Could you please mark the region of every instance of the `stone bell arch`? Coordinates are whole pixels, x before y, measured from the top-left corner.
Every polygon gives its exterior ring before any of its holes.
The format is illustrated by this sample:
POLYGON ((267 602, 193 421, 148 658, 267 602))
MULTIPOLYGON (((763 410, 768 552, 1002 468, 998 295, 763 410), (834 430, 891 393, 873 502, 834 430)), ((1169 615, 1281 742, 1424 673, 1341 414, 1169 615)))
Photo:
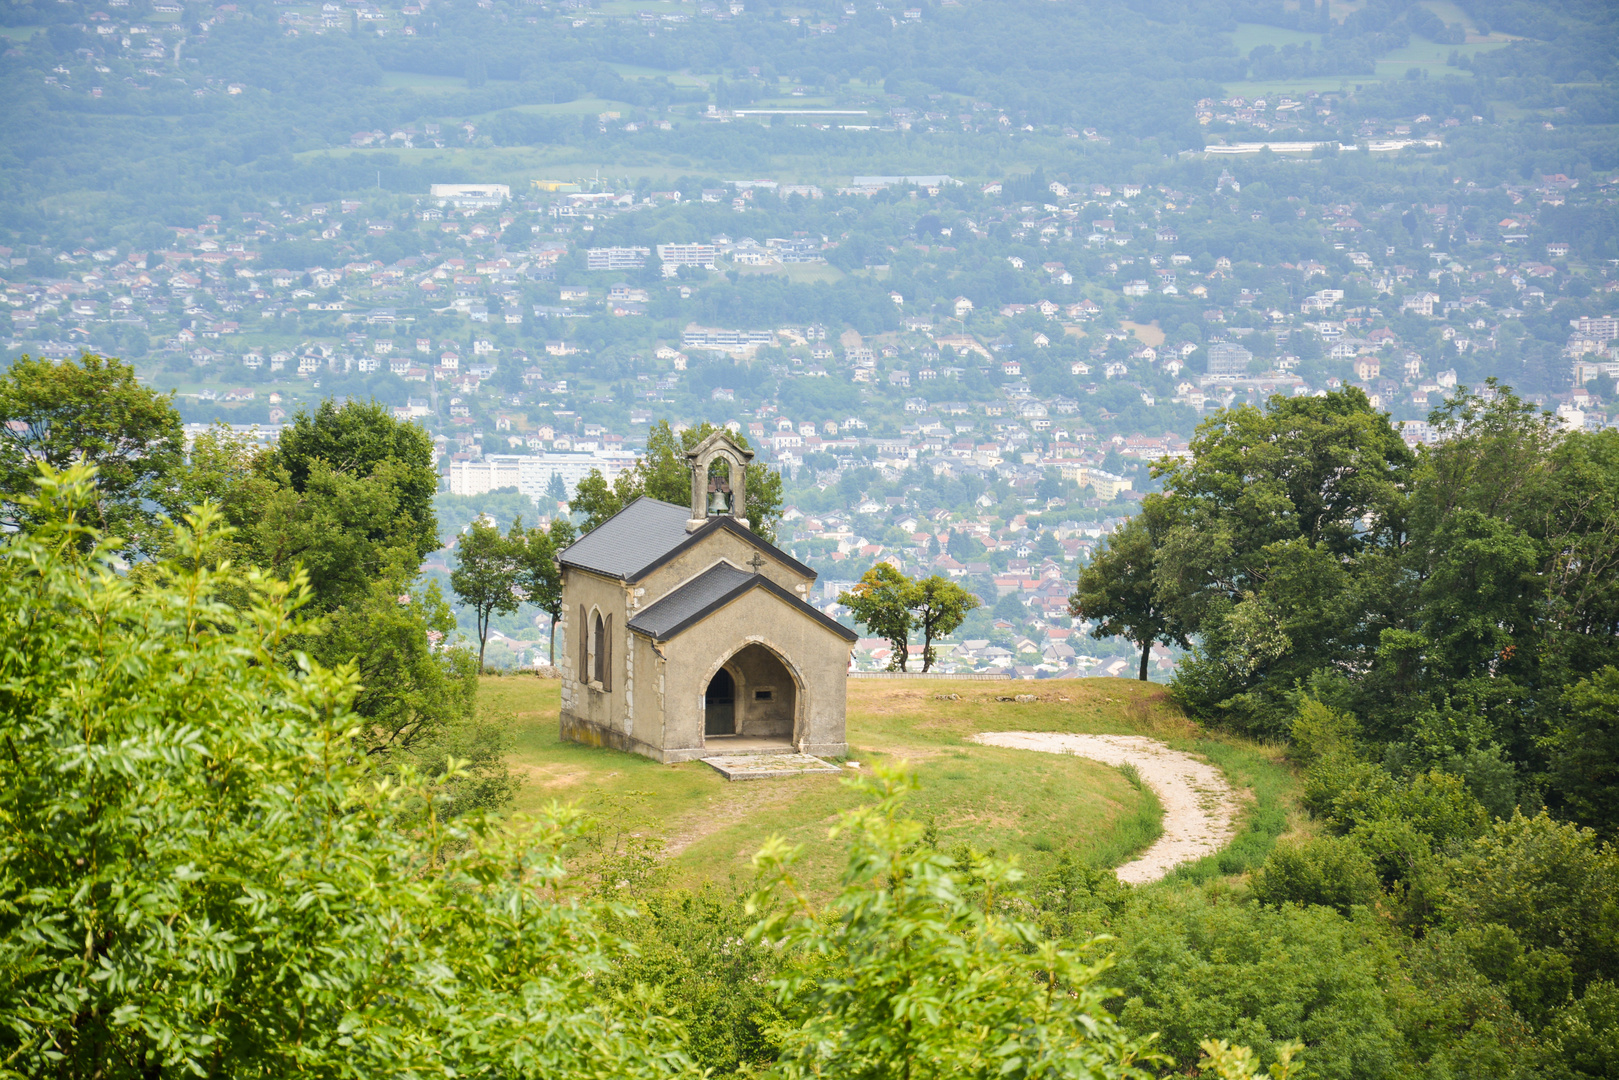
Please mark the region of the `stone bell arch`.
POLYGON ((711 516, 728 516, 746 522, 746 467, 754 456, 753 452, 738 445, 724 428, 715 431, 686 454, 691 471, 691 518, 687 521, 686 532, 692 532, 705 525, 711 516), (710 478, 713 462, 723 460, 728 467, 726 478, 710 478))

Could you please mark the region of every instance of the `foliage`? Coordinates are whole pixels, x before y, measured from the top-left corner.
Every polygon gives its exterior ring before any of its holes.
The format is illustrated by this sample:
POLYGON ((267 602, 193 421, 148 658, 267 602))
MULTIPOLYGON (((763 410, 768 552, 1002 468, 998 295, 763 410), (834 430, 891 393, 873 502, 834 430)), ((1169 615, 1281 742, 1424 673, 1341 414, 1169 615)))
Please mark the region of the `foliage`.
POLYGON ((1359 726, 1352 714, 1333 709, 1315 698, 1306 696, 1301 702, 1291 727, 1290 758, 1306 769, 1325 756, 1352 751, 1359 726))
POLYGON ((1352 906, 1369 904, 1379 891, 1379 884, 1371 858, 1357 845, 1336 837, 1318 837, 1303 844, 1278 847, 1251 883, 1256 898, 1265 903, 1315 904, 1333 908, 1348 915, 1352 906))
POLYGON ((478 662, 469 649, 449 643, 457 623, 434 581, 413 588, 405 571, 393 568, 374 583, 369 593, 327 615, 306 634, 292 635, 287 643, 295 656, 299 650, 331 670, 352 663, 359 682, 351 707, 362 723, 354 739, 381 775, 392 776, 406 768, 442 784, 443 817, 475 807, 497 808, 509 800, 518 783, 503 760, 511 737, 502 724, 479 717, 475 710, 478 662), (455 776, 446 778, 446 761, 452 757, 462 763, 455 776))
POLYGON ((1158 641, 1189 645, 1175 611, 1161 600, 1154 575, 1157 553, 1172 523, 1170 505, 1158 496, 1148 496, 1140 511, 1104 541, 1088 564, 1080 572, 1076 589, 1069 602, 1071 615, 1095 622, 1090 632, 1096 638, 1124 636, 1141 648, 1139 679, 1146 682, 1151 646, 1158 641))
POLYGON ((1175 611, 1197 647, 1176 674, 1174 693, 1194 714, 1258 734, 1287 734, 1305 697, 1327 711, 1304 721, 1301 762, 1379 747, 1394 774, 1439 770, 1460 777, 1487 810, 1502 817, 1543 791, 1551 806, 1611 835, 1615 776, 1600 764, 1609 715, 1604 669, 1619 661, 1619 531, 1619 433, 1562 432, 1552 418, 1492 382, 1479 393, 1460 392, 1430 417, 1444 439, 1413 457, 1356 391, 1218 414, 1200 428, 1191 460, 1162 470, 1174 523, 1154 557, 1155 601, 1175 611))
POLYGON ((350 710, 357 689, 355 669, 280 664, 279 644, 301 629, 302 584, 215 563, 211 547, 223 533, 217 510, 204 506, 170 534, 176 555, 140 586, 113 571, 112 550, 81 522, 95 495, 88 469, 43 476, 31 530, 8 537, 0 567, 0 666, 8 689, 0 770, 0 926, 0 1057, 6 1076, 129 1077, 173 1073, 360 1076, 406 1071, 597 1077, 696 1075, 678 1045, 681 1033, 643 990, 603 995, 594 987, 618 946, 598 928, 604 903, 581 896, 565 875, 563 849, 576 825, 566 810, 517 826, 470 813, 447 825, 441 816, 443 786, 406 771, 382 783, 348 749, 363 721, 350 710), (397 827, 401 812, 421 822, 413 833, 397 827), (220 601, 241 592, 252 598, 245 606, 220 601))
MULTIPOLYGON (((458 761, 434 781, 405 766, 381 781, 350 748, 368 721, 351 711, 359 682, 354 668, 278 662, 286 638, 310 633, 297 608, 309 598, 304 584, 223 563, 212 547, 230 533, 208 504, 172 530, 166 555, 139 581, 114 572, 111 549, 78 516, 94 495, 89 469, 43 474, 32 530, 9 536, 0 559, 0 674, 7 686, 0 787, 0 1050, 4 1076, 133 1077, 155 1074, 372 1076, 398 1073, 641 1078, 703 1075, 685 1047, 695 1045, 709 1061, 767 1066, 773 1075, 1148 1077, 1151 1039, 1128 1036, 1105 1008, 1104 961, 1087 962, 1000 910, 999 891, 1017 881, 1015 868, 978 856, 963 868, 918 841, 923 826, 897 813, 910 780, 882 773, 874 803, 844 815, 850 867, 830 918, 806 909, 796 891, 790 852, 777 840, 758 856, 765 886, 752 902, 763 918, 750 929, 734 905, 647 903, 642 914, 614 899, 616 874, 592 881, 569 874, 569 846, 581 831, 577 813, 555 807, 539 820, 496 821, 476 806, 448 821, 458 761), (699 1017, 692 1010, 739 981, 756 991, 699 1017), (678 1010, 642 977, 671 982, 678 1010), (756 976, 773 973, 774 1006, 756 976)), ((1241 1052, 1211 1047, 1217 1076, 1250 1076, 1241 1052)))
POLYGON ((25 497, 41 464, 60 471, 78 462, 95 467, 97 497, 89 512, 92 526, 120 539, 128 553, 146 553, 159 536, 156 507, 184 506, 171 498, 171 479, 183 460, 184 442, 181 421, 169 398, 139 384, 133 367, 117 359, 88 353, 59 363, 23 355, 0 378, 0 519, 8 526, 26 526, 30 521, 25 497))
POLYGON ((1163 1060, 1151 1051, 1152 1038, 1128 1038, 1103 1006, 1110 994, 1098 984, 1108 967, 1042 938, 1036 928, 997 909, 997 892, 1022 876, 1013 866, 979 855, 963 866, 920 841, 924 826, 898 812, 914 782, 901 773, 879 769, 876 782, 846 780, 872 792, 876 800, 842 815, 836 831, 850 840, 850 855, 842 890, 823 914, 806 905, 793 876, 794 850, 778 839, 768 843, 756 858, 764 885, 751 903, 764 915, 750 936, 791 951, 796 960, 775 982, 785 1019, 771 1033, 781 1046, 772 1074, 783 1078, 828 1076, 923 1077, 1150 1077, 1145 1067, 1163 1060), (981 903, 968 902, 967 881, 982 891, 981 903))
POLYGON ((911 579, 887 562, 880 562, 864 573, 853 588, 840 594, 837 602, 849 608, 855 620, 865 625, 872 634, 887 639, 893 650, 888 670, 905 671, 909 656, 909 638, 913 623, 911 596, 914 585, 911 579))
POLYGON ((1494 923, 1509 927, 1526 945, 1557 950, 1569 959, 1578 986, 1614 971, 1619 963, 1619 911, 1612 900, 1619 890, 1619 850, 1598 840, 1591 831, 1556 822, 1543 813, 1532 818, 1519 814, 1494 824, 1489 831, 1450 863, 1450 883, 1441 902, 1441 916, 1454 926, 1494 923))
MULTIPOLYGON (((729 888, 711 884, 692 891, 664 888, 659 880, 658 887, 633 889, 634 916, 607 915, 606 928, 633 945, 615 963, 603 988, 630 991, 637 983, 660 987, 667 1012, 686 1030, 685 1048, 699 1066, 727 1076, 743 1065, 763 1070, 774 1060, 777 1049, 768 1032, 783 1019, 771 981, 780 971, 784 956, 771 942, 748 935, 757 920, 747 911, 746 897, 729 888)), ((629 880, 614 873, 614 886, 629 880)))
POLYGON ((874 634, 888 640, 893 651, 889 670, 906 671, 909 658, 909 637, 912 630, 920 628, 923 635, 923 672, 929 671, 935 659, 933 642, 955 631, 972 611, 983 604, 978 597, 947 578, 935 575, 916 581, 886 562, 879 562, 867 571, 853 587, 839 595, 837 602, 849 608, 854 618, 874 634))
POLYGON ((516 556, 517 566, 515 586, 527 602, 539 607, 550 619, 550 662, 554 667, 556 629, 562 610, 562 575, 558 560, 561 552, 575 540, 575 533, 571 522, 563 518, 556 518, 548 529, 535 528, 528 531, 516 556))
POLYGON ((932 575, 913 583, 910 590, 909 605, 914 623, 922 631, 924 642, 922 671, 929 672, 935 659, 933 642, 954 632, 970 612, 982 605, 980 599, 949 579, 938 575, 932 575))
POLYGON ((327 398, 311 413, 300 411, 286 427, 264 465, 266 473, 284 473, 294 491, 305 492, 323 462, 330 471, 365 480, 382 477, 395 491, 395 519, 389 530, 398 539, 411 545, 418 560, 439 547, 433 501, 439 479, 433 467, 432 443, 425 430, 416 425, 396 420, 384 405, 351 401, 338 405, 327 398))
POLYGON ((1374 624, 1361 617, 1352 571, 1363 554, 1399 539, 1403 533, 1404 495, 1412 464, 1411 454, 1381 414, 1374 412, 1361 391, 1352 388, 1320 398, 1272 399, 1265 410, 1244 406, 1218 413, 1199 426, 1191 460, 1154 471, 1164 479, 1167 522, 1154 559, 1155 601, 1173 612, 1184 632, 1197 634, 1200 646, 1176 683, 1178 696, 1200 716, 1221 713, 1250 731, 1273 731, 1279 722, 1279 703, 1294 684, 1341 654, 1357 655, 1375 647, 1374 624))
POLYGON ((403 508, 408 468, 390 458, 363 472, 341 471, 322 458, 307 463, 301 488, 294 485, 291 475, 265 454, 254 457, 252 475, 226 499, 224 512, 239 531, 236 539, 247 547, 246 557, 255 565, 287 578, 300 568, 309 582, 317 607, 330 611, 361 601, 392 567, 406 567, 413 575, 420 562, 418 529, 403 508))
MULTIPOLYGON (((646 452, 638 458, 634 467, 619 474, 610 485, 599 470, 593 470, 579 483, 570 506, 573 511, 586 515, 580 532, 589 532, 642 495, 683 506, 689 505, 691 494, 691 470, 685 454, 718 429, 710 422, 675 432, 665 419, 649 429, 646 452)), ((773 544, 782 508, 781 474, 757 462, 745 467, 746 511, 749 529, 773 544)), ((730 435, 742 449, 750 449, 747 439, 738 432, 730 435)))
POLYGON ((456 544, 457 567, 451 573, 451 584, 457 598, 474 611, 479 649, 478 666, 482 668, 491 614, 515 612, 522 600, 517 581, 520 570, 519 558, 527 550, 520 519, 513 522, 509 534, 503 537, 497 527, 481 520, 474 521, 456 544))
POLYGON ((1548 752, 1551 788, 1561 803, 1576 819, 1594 823, 1599 832, 1611 840, 1619 830, 1619 669, 1609 665, 1569 687, 1567 698, 1567 712, 1543 742, 1548 752))

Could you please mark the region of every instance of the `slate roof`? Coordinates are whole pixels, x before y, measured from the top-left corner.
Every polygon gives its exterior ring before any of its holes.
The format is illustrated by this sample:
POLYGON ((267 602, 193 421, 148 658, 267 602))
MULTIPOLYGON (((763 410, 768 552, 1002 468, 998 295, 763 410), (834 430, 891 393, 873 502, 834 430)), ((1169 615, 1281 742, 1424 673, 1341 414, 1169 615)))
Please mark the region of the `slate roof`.
POLYGON ((815 571, 755 534, 743 524, 728 516, 715 516, 692 534, 685 531, 690 509, 642 496, 564 550, 558 559, 564 566, 580 568, 627 581, 636 581, 717 529, 726 529, 801 576, 813 581, 817 576, 815 571))
POLYGON ((637 614, 630 622, 631 628, 657 639, 665 639, 673 629, 722 599, 728 597, 756 575, 725 562, 721 562, 682 585, 637 614))
POLYGON ((726 562, 720 562, 649 606, 629 621, 630 629, 656 640, 668 640, 753 588, 763 588, 802 614, 850 641, 858 639, 855 632, 827 616, 768 578, 742 570, 726 562))
POLYGON ((686 508, 644 496, 638 498, 594 530, 590 531, 563 551, 560 557, 561 563, 623 579, 633 579, 642 569, 655 563, 689 538, 685 528, 690 511, 686 508))

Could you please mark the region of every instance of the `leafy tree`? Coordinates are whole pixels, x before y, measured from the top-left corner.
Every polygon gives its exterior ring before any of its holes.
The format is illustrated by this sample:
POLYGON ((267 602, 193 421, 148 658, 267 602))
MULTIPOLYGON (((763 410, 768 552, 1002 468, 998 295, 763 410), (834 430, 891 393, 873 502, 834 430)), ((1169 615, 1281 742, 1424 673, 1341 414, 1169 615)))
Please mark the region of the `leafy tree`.
POLYGON ((517 824, 473 812, 445 824, 445 787, 406 770, 383 784, 347 747, 364 720, 352 713, 356 671, 279 662, 286 635, 308 632, 298 612, 304 585, 220 564, 212 546, 223 533, 217 510, 204 506, 171 532, 172 551, 141 584, 116 571, 113 550, 82 523, 98 495, 88 468, 44 475, 37 500, 23 503, 37 527, 7 538, 0 573, 0 676, 10 689, 0 720, 0 816, 0 1057, 9 1075, 128 1080, 160 1074, 363 1076, 408 1071, 592 1077, 694 1077, 676 1024, 639 990, 604 995, 596 989, 620 945, 599 930, 602 907, 568 881, 563 848, 577 827, 569 811, 517 824), (219 599, 244 593, 253 598, 245 607, 219 599), (467 945, 500 940, 498 951, 467 945))
MULTIPOLYGON (((634 467, 619 474, 610 485, 599 470, 592 470, 578 485, 570 508, 586 516, 580 531, 589 532, 641 495, 685 506, 691 498, 691 472, 685 454, 718 429, 711 422, 675 433, 666 419, 653 426, 648 435, 647 448, 634 467)), ((782 508, 782 481, 779 473, 757 462, 746 466, 746 511, 749 528, 772 544, 782 508)), ((744 449, 750 448, 746 438, 736 432, 732 437, 744 449)))
POLYGON ((509 740, 502 726, 479 718, 475 709, 479 663, 468 648, 449 644, 457 623, 435 580, 413 588, 414 573, 398 565, 388 568, 367 592, 329 614, 307 635, 297 635, 289 643, 331 669, 351 663, 360 682, 351 707, 362 723, 354 740, 380 774, 393 777, 406 768, 436 780, 446 775, 446 761, 452 757, 462 764, 457 776, 443 781, 447 805, 441 814, 461 813, 475 806, 495 808, 508 801, 517 784, 504 763, 509 740))
POLYGON ((1379 894, 1379 883, 1372 860, 1357 843, 1336 837, 1325 836, 1314 838, 1304 843, 1276 848, 1252 883, 1255 897, 1263 903, 1315 904, 1333 908, 1347 915, 1353 905, 1370 905, 1379 894))
POLYGON ((1223 714, 1239 725, 1281 733, 1292 716, 1288 693, 1299 682, 1341 657, 1367 658, 1376 650, 1381 622, 1367 616, 1360 571, 1404 538, 1413 456, 1383 414, 1377 413, 1358 389, 1350 388, 1318 398, 1272 398, 1263 410, 1245 405, 1216 413, 1199 426, 1190 459, 1155 471, 1164 482, 1163 516, 1153 520, 1155 602, 1176 619, 1176 630, 1200 639, 1193 656, 1180 665, 1175 682, 1176 695, 1198 715, 1223 714))
POLYGON ((786 1018, 773 1033, 781 1045, 773 1073, 786 1079, 831 1076, 942 1078, 1005 1076, 1144 1078, 1165 1059, 1153 1051, 1153 1038, 1129 1039, 1103 1005, 1108 995, 1098 984, 1107 966, 1043 938, 1035 927, 1000 912, 992 898, 1022 876, 1012 865, 974 854, 964 866, 922 841, 923 826, 898 812, 915 780, 880 768, 877 781, 850 781, 876 800, 843 814, 835 832, 848 837, 852 848, 843 886, 824 914, 807 906, 792 867, 798 850, 773 837, 754 859, 765 883, 752 902, 765 915, 749 937, 778 943, 800 957, 775 983, 786 1018), (970 903, 964 891, 969 878, 984 895, 983 903, 970 903))
MULTIPOLYGON (((394 494, 396 522, 388 527, 388 536, 409 542, 419 560, 440 546, 432 501, 440 480, 433 467, 432 444, 424 428, 395 419, 388 408, 375 402, 363 403, 352 401, 339 405, 327 399, 311 414, 300 411, 282 432, 262 471, 273 476, 282 470, 292 489, 302 494, 318 471, 317 462, 324 462, 328 470, 366 481, 383 473, 394 494)), ((383 539, 382 535, 368 534, 374 542, 383 539)))
POLYGON ((910 591, 909 604, 915 625, 921 630, 924 637, 923 672, 929 671, 935 659, 933 645, 935 639, 949 635, 958 628, 969 613, 981 605, 981 599, 947 578, 933 575, 912 584, 910 591))
POLYGON ((1580 821, 1587 822, 1611 840, 1619 830, 1619 669, 1609 665, 1569 689, 1566 716, 1544 742, 1551 758, 1549 769, 1553 790, 1563 806, 1580 821))
POLYGON ((1593 979, 1609 977, 1619 962, 1619 911, 1611 900, 1619 886, 1619 848, 1601 842, 1591 830, 1553 821, 1545 812, 1530 818, 1516 812, 1511 818, 1495 822, 1482 838, 1460 852, 1450 864, 1450 882, 1442 901, 1442 917, 1456 927, 1496 922, 1512 930, 1526 945, 1557 949, 1570 959, 1578 988, 1593 979))
POLYGON ((547 498, 557 503, 566 502, 568 498, 568 494, 565 483, 559 473, 553 472, 546 488, 547 498))
POLYGON ((184 435, 180 416, 168 397, 139 384, 133 367, 117 359, 88 353, 59 363, 23 355, 0 378, 0 522, 15 527, 30 524, 26 501, 40 464, 58 471, 78 462, 95 467, 97 498, 86 510, 86 523, 122 539, 132 552, 146 551, 160 539, 155 508, 176 506, 169 487, 184 458, 184 435))
POLYGON ((888 563, 880 562, 867 571, 851 590, 840 593, 837 601, 850 609, 855 619, 866 626, 870 633, 888 640, 893 650, 888 670, 905 671, 909 656, 909 637, 913 623, 912 604, 914 584, 911 579, 888 563))
POLYGON ((558 559, 561 551, 574 542, 575 534, 572 523, 562 518, 556 518, 548 529, 533 528, 523 537, 517 559, 516 587, 526 601, 538 607, 548 615, 550 620, 549 662, 555 666, 555 641, 556 627, 562 613, 562 576, 558 559))
POLYGON ((503 537, 496 527, 481 520, 474 521, 457 543, 457 566, 451 573, 451 587, 458 599, 474 610, 478 640, 478 666, 482 669, 491 615, 495 613, 508 614, 517 610, 522 598, 518 590, 519 560, 526 547, 519 518, 513 524, 509 535, 503 537))
POLYGON ((1161 599, 1155 573, 1158 550, 1171 519, 1168 505, 1157 495, 1143 500, 1142 511, 1104 541, 1088 565, 1081 570, 1069 605, 1072 616, 1093 621, 1092 638, 1125 636, 1141 650, 1138 679, 1147 681, 1151 647, 1157 641, 1189 644, 1173 606, 1161 599))
POLYGON ((307 575, 318 605, 331 611, 364 596, 385 569, 399 561, 417 565, 412 532, 401 509, 396 466, 385 462, 369 477, 333 469, 324 459, 310 463, 301 490, 293 486, 285 469, 261 476, 244 493, 246 506, 255 515, 244 526, 244 535, 253 543, 258 564, 285 577, 300 566, 307 575), (394 530, 405 523, 404 536, 394 530))

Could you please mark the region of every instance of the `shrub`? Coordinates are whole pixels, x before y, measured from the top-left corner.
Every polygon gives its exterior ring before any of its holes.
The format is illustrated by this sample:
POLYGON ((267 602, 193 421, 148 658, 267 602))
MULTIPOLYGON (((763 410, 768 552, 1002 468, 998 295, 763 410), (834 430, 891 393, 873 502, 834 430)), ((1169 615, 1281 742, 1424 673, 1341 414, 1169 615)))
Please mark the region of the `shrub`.
POLYGON ((1347 915, 1352 906, 1369 904, 1379 893, 1378 877, 1371 858, 1352 841, 1325 835, 1297 845, 1278 846, 1252 881, 1253 894, 1263 903, 1278 905, 1285 903, 1326 906, 1347 915))

